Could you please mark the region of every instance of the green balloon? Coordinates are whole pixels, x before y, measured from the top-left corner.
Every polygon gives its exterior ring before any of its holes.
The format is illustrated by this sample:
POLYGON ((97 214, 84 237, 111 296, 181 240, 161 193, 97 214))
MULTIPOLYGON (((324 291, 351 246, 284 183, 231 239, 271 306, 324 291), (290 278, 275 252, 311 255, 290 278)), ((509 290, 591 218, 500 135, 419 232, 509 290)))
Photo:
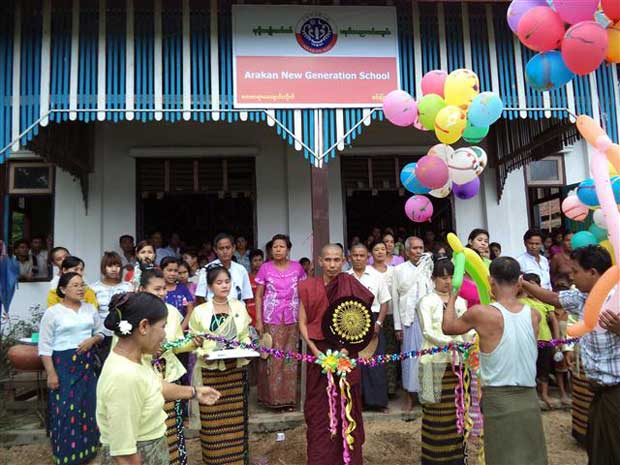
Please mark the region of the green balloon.
POLYGON ((436 94, 427 94, 421 98, 418 104, 419 120, 423 127, 428 130, 434 130, 435 126, 435 119, 439 111, 446 106, 444 99, 440 96, 436 94))
POLYGON ((482 141, 489 131, 489 126, 483 126, 481 127, 473 126, 468 120, 467 125, 462 137, 466 142, 471 143, 478 143, 482 141))
POLYGON ((607 230, 601 228, 595 224, 594 223, 589 227, 588 231, 594 235, 598 242, 601 242, 608 239, 608 234, 607 230))

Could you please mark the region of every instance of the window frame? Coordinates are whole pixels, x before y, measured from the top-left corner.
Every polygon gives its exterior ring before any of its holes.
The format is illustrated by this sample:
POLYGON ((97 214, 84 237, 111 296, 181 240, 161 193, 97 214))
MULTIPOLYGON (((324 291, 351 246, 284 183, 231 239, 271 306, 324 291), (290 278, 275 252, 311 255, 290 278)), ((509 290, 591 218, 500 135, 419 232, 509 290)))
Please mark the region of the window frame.
POLYGON ((42 162, 38 160, 34 160, 30 161, 26 160, 14 161, 8 160, 8 194, 18 196, 43 195, 54 195, 55 174, 54 165, 51 163, 42 162), (14 187, 15 179, 15 172, 17 168, 34 167, 39 168, 44 167, 48 169, 49 181, 49 187, 41 189, 25 188, 18 188, 14 187))

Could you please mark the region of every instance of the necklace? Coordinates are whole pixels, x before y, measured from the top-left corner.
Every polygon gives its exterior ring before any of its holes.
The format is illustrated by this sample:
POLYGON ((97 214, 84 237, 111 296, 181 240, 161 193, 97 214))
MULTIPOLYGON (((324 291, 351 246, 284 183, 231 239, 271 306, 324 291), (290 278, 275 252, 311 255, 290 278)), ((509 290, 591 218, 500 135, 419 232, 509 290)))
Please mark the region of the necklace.
POLYGON ((222 302, 223 301, 218 301, 214 296, 213 300, 214 304, 224 305, 228 305, 228 301, 226 298, 226 300, 222 302))

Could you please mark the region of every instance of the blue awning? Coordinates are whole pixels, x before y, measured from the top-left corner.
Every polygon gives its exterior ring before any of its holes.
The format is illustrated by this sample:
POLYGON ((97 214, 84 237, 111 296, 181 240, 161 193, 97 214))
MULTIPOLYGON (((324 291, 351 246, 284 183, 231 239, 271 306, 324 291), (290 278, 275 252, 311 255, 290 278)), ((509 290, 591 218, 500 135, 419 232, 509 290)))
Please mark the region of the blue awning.
MULTIPOLYGON (((233 106, 231 1, 221 0, 200 1, 196 0, 101 0, 94 2, 35 0, 28 1, 12 0, 4 4, 0 22, 0 150, 18 139, 23 146, 36 135, 39 125, 45 126, 51 121, 178 121, 191 120, 205 122, 214 120, 255 122, 272 125, 279 135, 313 163, 315 155, 324 156, 326 161, 355 140, 372 121, 384 118, 381 111, 346 109, 236 111, 233 106)), ((578 77, 564 88, 543 94, 531 89, 524 81, 524 66, 533 53, 522 46, 507 26, 505 18, 506 4, 414 2, 397 2, 402 88, 418 96, 421 77, 426 71, 439 68, 449 70, 464 67, 472 68, 480 77, 481 89, 498 91, 509 109, 504 114, 504 118, 567 118, 569 113, 588 114, 600 120, 614 141, 618 141, 618 109, 620 105, 619 66, 604 64, 590 76, 578 77)), ((17 143, 0 154, 1 163, 9 150, 17 148, 17 143)))

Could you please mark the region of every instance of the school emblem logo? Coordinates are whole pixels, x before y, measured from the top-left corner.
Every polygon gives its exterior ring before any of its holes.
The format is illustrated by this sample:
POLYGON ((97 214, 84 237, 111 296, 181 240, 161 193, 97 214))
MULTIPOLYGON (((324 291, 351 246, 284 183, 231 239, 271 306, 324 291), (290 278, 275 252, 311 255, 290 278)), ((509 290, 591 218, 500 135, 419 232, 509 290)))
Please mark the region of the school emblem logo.
POLYGON ((329 18, 325 15, 320 13, 311 13, 301 18, 296 27, 296 39, 300 46, 309 53, 318 54, 326 53, 333 48, 337 41, 338 35, 336 24, 329 18))

